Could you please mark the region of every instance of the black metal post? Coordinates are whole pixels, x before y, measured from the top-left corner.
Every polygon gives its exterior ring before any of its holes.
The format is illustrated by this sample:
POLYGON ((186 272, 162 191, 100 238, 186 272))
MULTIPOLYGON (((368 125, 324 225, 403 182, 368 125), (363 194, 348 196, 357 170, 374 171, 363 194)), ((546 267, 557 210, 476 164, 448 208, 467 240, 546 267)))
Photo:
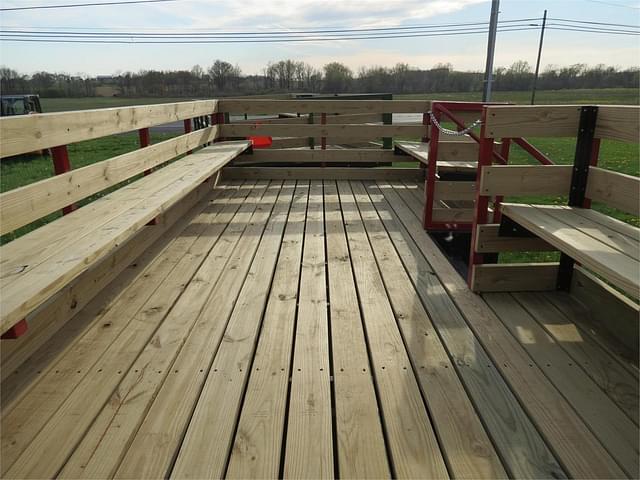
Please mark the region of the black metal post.
MULTIPOLYGON (((585 198, 590 163, 591 163, 592 154, 598 110, 598 106, 585 106, 581 108, 579 125, 569 197, 568 205, 575 207, 583 207, 585 198)), ((561 254, 557 280, 557 289, 562 290, 569 291, 573 272, 574 260, 569 256, 562 252, 561 254)))

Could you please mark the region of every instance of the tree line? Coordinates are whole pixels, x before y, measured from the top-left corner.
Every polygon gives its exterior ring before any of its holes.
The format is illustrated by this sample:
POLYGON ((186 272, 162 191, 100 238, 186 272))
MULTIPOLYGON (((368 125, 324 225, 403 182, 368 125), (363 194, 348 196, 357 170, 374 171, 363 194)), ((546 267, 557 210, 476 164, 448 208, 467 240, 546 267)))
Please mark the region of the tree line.
MULTIPOLYGON (((427 69, 412 67, 403 62, 391 67, 374 66, 361 68, 356 72, 339 62, 331 62, 318 69, 304 62, 287 59, 267 64, 260 74, 245 75, 238 66, 222 60, 216 60, 206 69, 197 64, 190 70, 163 71, 151 70, 119 73, 115 75, 92 77, 62 73, 38 72, 32 75, 25 75, 7 67, 0 67, 0 91, 4 94, 37 93, 44 97, 83 97, 96 95, 100 88, 110 87, 109 94, 123 96, 211 97, 220 96, 299 92, 352 93, 392 93, 399 94, 422 93, 470 92, 481 91, 483 86, 483 72, 455 70, 450 63, 436 65, 427 69)), ((640 68, 621 69, 612 66, 576 64, 563 67, 550 65, 541 72, 538 81, 538 88, 544 90, 588 88, 637 88, 640 83, 640 68)), ((495 70, 494 90, 525 91, 531 89, 534 77, 532 67, 526 61, 518 61, 507 67, 500 67, 495 70)))

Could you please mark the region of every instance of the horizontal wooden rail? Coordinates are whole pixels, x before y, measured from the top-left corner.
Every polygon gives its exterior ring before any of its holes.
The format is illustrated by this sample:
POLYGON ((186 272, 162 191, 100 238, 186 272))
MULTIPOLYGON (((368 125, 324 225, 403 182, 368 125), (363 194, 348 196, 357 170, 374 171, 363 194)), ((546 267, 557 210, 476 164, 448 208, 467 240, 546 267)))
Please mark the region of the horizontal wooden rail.
POLYGON ((499 235, 500 224, 486 224, 482 225, 477 225, 477 231, 475 249, 478 253, 520 252, 547 251, 554 251, 557 249, 544 241, 536 237, 512 237, 499 235))
POLYGON ((299 179, 312 180, 316 179, 333 180, 407 180, 424 181, 424 169, 414 168, 380 168, 338 167, 227 167, 222 170, 224 179, 299 179))
POLYGON ((259 163, 282 162, 304 163, 337 162, 352 162, 356 163, 365 162, 384 162, 405 161, 406 157, 399 156, 388 150, 368 149, 338 149, 316 150, 291 150, 266 149, 262 150, 254 150, 252 154, 247 154, 240 157, 236 160, 236 164, 243 162, 259 163))
POLYGON ((475 182, 463 181, 436 181, 434 191, 434 201, 447 200, 474 200, 476 195, 476 186, 475 182))
MULTIPOLYGON (((298 117, 272 118, 262 118, 242 120, 237 120, 232 123, 237 124, 263 124, 268 125, 281 124, 285 125, 304 124, 320 124, 320 117, 309 119, 309 115, 303 115, 298 117)), ((326 124, 347 124, 378 123, 382 123, 382 114, 343 114, 341 115, 327 115, 326 124)))
POLYGON ((197 147, 215 139, 219 127, 213 126, 174 138, 124 154, 19 188, 0 194, 0 234, 5 234, 55 211, 68 204, 78 201, 170 160, 197 147))
POLYGON ((535 166, 521 165, 501 166, 486 166, 482 168, 480 179, 480 193, 485 196, 508 195, 568 195, 571 181, 572 167, 568 165, 535 166))
POLYGON ((640 178, 633 176, 611 171, 596 167, 590 167, 587 186, 586 196, 595 201, 602 202, 612 207, 637 216, 640 215, 640 178))
MULTIPOLYGON (((570 105, 566 106, 488 106, 485 127, 485 136, 489 138, 542 137, 575 137, 577 133, 581 106, 570 105)), ((599 106, 595 137, 600 138, 611 139, 634 143, 639 143, 640 127, 640 107, 632 106, 599 106)))
POLYGON ((221 130, 220 135, 224 137, 270 136, 285 137, 297 136, 302 137, 322 137, 348 139, 354 138, 361 139, 400 136, 409 136, 420 137, 424 132, 424 126, 402 125, 360 125, 354 124, 338 125, 249 125, 226 124, 220 126, 221 130))
POLYGON ((218 100, 204 100, 200 101, 152 105, 40 114, 16 116, 0 118, 0 157, 5 157, 106 136, 211 114, 216 111, 218 100))
POLYGON ((368 113, 421 113, 429 111, 431 105, 431 101, 411 100, 261 100, 239 99, 219 99, 218 111, 236 114, 274 114, 286 112, 303 113, 323 113, 332 114, 343 113, 347 114, 368 113))
POLYGON ((558 269, 558 263, 515 263, 513 264, 496 264, 474 265, 472 272, 471 287, 474 292, 506 292, 529 291, 546 291, 555 289, 558 269))

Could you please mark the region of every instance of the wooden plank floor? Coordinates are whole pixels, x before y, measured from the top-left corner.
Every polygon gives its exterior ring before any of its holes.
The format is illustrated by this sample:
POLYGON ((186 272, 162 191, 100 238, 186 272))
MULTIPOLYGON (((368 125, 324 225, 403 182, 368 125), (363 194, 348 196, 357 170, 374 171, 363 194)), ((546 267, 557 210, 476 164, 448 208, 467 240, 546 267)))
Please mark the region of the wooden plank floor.
POLYGON ((593 335, 582 319, 581 306, 565 293, 473 294, 421 226, 422 186, 410 182, 309 180, 234 180, 223 183, 168 235, 160 240, 2 384, 1 478, 276 478, 638 478, 638 370, 593 335))

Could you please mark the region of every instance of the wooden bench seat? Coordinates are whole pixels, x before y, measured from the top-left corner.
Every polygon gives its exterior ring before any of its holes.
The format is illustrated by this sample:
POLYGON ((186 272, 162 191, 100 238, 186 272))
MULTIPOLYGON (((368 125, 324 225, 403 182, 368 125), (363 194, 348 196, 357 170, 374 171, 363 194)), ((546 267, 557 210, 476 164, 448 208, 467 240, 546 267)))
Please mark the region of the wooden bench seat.
POLYGON ((179 201, 249 147, 249 141, 219 143, 196 152, 95 201, 80 209, 1 247, 0 252, 0 287, 3 293, 0 299, 0 332, 6 331, 76 278, 89 267, 120 246, 160 214, 179 201))
POLYGON ((589 269, 602 276, 619 288, 636 297, 640 289, 640 229, 627 224, 590 209, 564 206, 502 203, 503 214, 559 250, 565 253, 589 269))

